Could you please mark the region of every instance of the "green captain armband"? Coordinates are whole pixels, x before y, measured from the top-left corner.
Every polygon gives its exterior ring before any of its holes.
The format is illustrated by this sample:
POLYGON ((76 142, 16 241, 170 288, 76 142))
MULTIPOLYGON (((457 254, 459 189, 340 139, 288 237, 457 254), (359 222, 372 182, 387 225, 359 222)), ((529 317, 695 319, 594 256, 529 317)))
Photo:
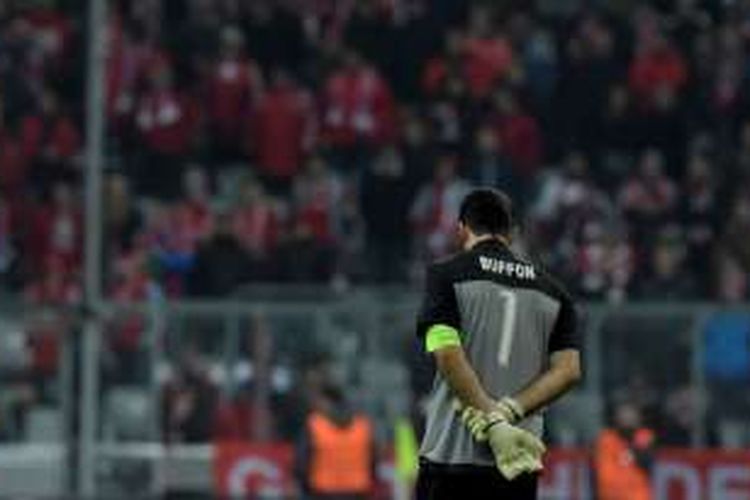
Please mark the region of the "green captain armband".
POLYGON ((461 345, 461 339, 458 330, 450 326, 442 324, 437 324, 429 328, 425 336, 425 343, 426 351, 431 353, 442 348, 461 345))

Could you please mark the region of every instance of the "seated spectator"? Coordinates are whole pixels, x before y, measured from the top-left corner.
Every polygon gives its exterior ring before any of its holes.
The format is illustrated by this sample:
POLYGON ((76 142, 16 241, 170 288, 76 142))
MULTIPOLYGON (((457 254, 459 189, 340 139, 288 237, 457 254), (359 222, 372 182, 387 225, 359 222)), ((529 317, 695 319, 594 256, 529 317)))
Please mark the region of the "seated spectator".
POLYGON ((304 160, 304 155, 312 148, 315 138, 315 110, 311 95, 295 82, 287 71, 281 68, 276 68, 273 73, 268 91, 263 94, 252 116, 249 131, 251 136, 246 140, 254 149, 264 182, 275 192, 286 194, 294 178, 301 170, 304 160))
POLYGON ((33 158, 37 153, 38 136, 40 127, 39 118, 30 114, 22 117, 12 117, 8 109, 7 94, 0 86, 0 192, 13 196, 20 196, 20 191, 25 187, 33 158))

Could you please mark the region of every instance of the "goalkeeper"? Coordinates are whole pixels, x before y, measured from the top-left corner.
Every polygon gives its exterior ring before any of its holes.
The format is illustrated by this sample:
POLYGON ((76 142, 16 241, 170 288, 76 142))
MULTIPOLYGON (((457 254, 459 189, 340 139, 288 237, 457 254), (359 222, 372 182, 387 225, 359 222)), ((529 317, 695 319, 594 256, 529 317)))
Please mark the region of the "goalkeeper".
POLYGON ((458 232, 463 251, 450 259, 431 265, 427 272, 426 291, 418 322, 418 335, 423 339, 426 350, 434 356, 437 368, 436 379, 427 404, 427 423, 420 451, 420 469, 417 485, 417 500, 506 499, 520 500, 536 498, 538 473, 541 469, 544 447, 540 440, 543 427, 542 409, 571 388, 581 377, 578 333, 575 308, 567 293, 543 271, 515 255, 508 246, 512 221, 510 200, 504 193, 490 189, 477 189, 464 198, 459 211, 458 232))

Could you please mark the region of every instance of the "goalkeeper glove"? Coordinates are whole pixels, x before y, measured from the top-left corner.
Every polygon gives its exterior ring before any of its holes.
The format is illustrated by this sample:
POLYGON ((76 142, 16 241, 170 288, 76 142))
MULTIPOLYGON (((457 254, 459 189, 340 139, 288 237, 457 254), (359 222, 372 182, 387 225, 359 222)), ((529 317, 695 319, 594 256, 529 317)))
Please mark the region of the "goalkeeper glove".
POLYGON ((480 442, 487 441, 493 453, 496 465, 501 474, 508 480, 512 480, 524 473, 534 472, 542 470, 542 463, 541 458, 545 450, 543 443, 534 435, 511 424, 514 419, 518 419, 521 412, 517 411, 518 404, 514 402, 509 403, 502 400, 492 412, 486 413, 471 407, 462 407, 457 401, 457 409, 461 414, 461 419, 468 428, 475 439, 480 442))

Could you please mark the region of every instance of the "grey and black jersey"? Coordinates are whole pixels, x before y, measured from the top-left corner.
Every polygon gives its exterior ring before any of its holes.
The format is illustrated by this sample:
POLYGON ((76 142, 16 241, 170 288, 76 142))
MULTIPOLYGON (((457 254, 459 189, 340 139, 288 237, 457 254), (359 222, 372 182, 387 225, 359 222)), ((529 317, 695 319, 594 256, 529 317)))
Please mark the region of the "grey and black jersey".
MULTIPOLYGON (((580 341, 574 304, 563 288, 537 267, 517 257, 503 244, 496 240, 487 240, 448 260, 431 265, 427 272, 425 296, 419 316, 417 330, 421 339, 432 326, 440 324, 451 326, 461 333, 463 347, 483 386, 494 398, 516 393, 545 370, 551 353, 562 349, 579 349, 580 341)), ((421 456, 432 462, 446 464, 491 465, 493 460, 489 447, 474 441, 452 406, 453 397, 447 383, 438 372, 428 402, 426 427, 420 452, 421 456)), ((541 437, 543 428, 543 416, 537 413, 519 425, 541 437)))

